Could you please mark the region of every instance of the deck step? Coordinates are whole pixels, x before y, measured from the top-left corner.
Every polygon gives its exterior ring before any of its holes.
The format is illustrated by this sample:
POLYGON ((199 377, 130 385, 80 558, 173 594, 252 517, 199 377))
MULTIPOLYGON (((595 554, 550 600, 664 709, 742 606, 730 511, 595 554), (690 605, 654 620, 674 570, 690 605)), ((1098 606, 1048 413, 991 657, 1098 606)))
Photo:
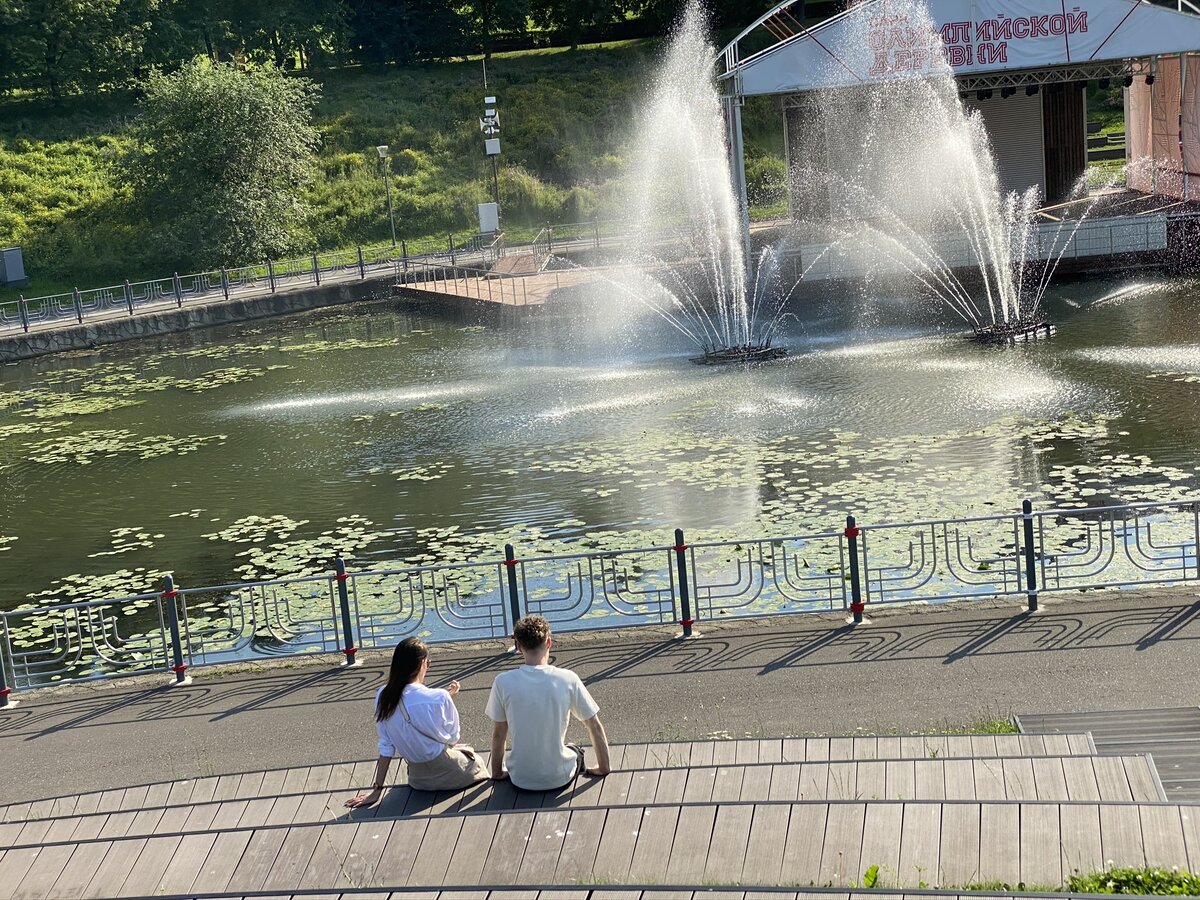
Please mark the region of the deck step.
POLYGON ((569 789, 552 792, 521 792, 506 783, 483 782, 461 791, 425 792, 402 785, 391 788, 376 807, 349 812, 342 804, 355 791, 352 786, 244 800, 235 799, 53 817, 0 824, 0 846, 34 846, 47 842, 106 836, 149 837, 167 831, 187 832, 272 825, 303 825, 489 811, 717 802, 924 800, 1097 801, 1157 802, 1165 800, 1150 759, 1144 755, 1121 757, 1060 757, 791 763, 676 769, 617 770, 604 779, 579 778, 569 789))
MULTIPOLYGON (((839 737, 637 743, 612 746, 613 768, 675 768, 735 764, 892 759, 1047 756, 1084 756, 1094 752, 1090 737, 1084 733, 1071 734, 947 735, 888 737, 839 737)), ((286 769, 260 770, 133 786, 0 806, 0 822, 6 822, 237 799, 247 800, 290 794, 343 790, 372 782, 375 764, 374 759, 286 769)), ((392 780, 401 784, 406 776, 402 767, 393 767, 392 780)))
POLYGON ((358 885, 400 890, 409 886, 563 886, 593 883, 728 886, 738 891, 784 883, 848 888, 877 866, 877 887, 900 888, 992 882, 1057 887, 1073 872, 1096 872, 1110 865, 1197 868, 1199 805, 1160 804, 886 801, 840 803, 713 803, 526 810, 306 825, 161 834, 151 838, 104 838, 6 851, 0 858, 0 898, 98 897, 349 890, 358 885))

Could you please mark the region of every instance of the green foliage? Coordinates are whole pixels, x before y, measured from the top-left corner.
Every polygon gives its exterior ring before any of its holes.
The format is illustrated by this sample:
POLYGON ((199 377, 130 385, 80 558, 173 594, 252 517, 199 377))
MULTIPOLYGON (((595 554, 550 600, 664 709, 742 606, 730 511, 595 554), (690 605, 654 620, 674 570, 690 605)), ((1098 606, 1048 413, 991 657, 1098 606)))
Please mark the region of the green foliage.
POLYGON ((300 232, 309 211, 302 197, 313 181, 318 134, 311 121, 318 88, 306 79, 288 78, 272 66, 243 72, 232 66, 197 60, 171 75, 152 75, 132 136, 134 145, 123 161, 124 172, 134 192, 133 199, 164 261, 176 267, 211 268, 283 256, 304 244, 300 232))
POLYGON ((1074 875, 1068 880, 1067 889, 1072 892, 1095 894, 1179 895, 1200 896, 1200 876, 1177 868, 1169 870, 1155 867, 1139 868, 1111 867, 1106 871, 1085 875, 1074 875))
POLYGON ((868 889, 872 889, 876 887, 879 882, 880 872, 880 867, 877 865, 872 865, 864 871, 861 881, 861 886, 868 889))

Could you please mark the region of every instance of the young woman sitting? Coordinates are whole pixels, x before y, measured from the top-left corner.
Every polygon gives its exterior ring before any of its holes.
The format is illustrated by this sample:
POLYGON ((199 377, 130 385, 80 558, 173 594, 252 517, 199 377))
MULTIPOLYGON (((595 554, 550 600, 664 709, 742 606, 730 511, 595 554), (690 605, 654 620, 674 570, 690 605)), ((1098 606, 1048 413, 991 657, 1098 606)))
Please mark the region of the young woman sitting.
POLYGON ((372 790, 363 792, 345 802, 351 808, 373 805, 381 797, 392 758, 398 755, 408 762, 408 785, 419 790, 457 790, 488 778, 489 774, 470 747, 459 743, 460 721, 452 698, 460 691, 458 681, 451 682, 447 690, 427 688, 424 683, 429 665, 428 648, 422 640, 410 637, 401 642, 394 651, 387 683, 376 693, 375 714, 379 753, 372 790))

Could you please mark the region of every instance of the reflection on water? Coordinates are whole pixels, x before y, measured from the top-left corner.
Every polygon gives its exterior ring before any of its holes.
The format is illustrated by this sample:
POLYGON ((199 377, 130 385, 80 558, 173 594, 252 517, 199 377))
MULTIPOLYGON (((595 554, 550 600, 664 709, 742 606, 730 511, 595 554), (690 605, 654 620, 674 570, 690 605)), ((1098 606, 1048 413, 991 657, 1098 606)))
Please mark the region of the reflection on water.
POLYGON ((1062 329, 1051 341, 1000 351, 959 341, 950 322, 898 297, 804 301, 784 340, 794 354, 781 364, 749 369, 695 367, 683 340, 652 320, 615 325, 601 310, 551 316, 516 326, 483 328, 410 313, 387 303, 218 329, 6 367, 0 395, 0 604, 11 607, 42 591, 42 600, 139 590, 160 569, 191 585, 306 571, 338 550, 362 561, 402 556, 428 562, 496 556, 506 540, 534 550, 665 542, 676 525, 697 538, 834 528, 848 512, 865 522, 1011 511, 1028 495, 1040 506, 1183 497, 1193 492, 1200 433, 1200 325, 1189 284, 1140 275, 1136 282, 1072 282, 1054 288, 1048 306, 1062 329))

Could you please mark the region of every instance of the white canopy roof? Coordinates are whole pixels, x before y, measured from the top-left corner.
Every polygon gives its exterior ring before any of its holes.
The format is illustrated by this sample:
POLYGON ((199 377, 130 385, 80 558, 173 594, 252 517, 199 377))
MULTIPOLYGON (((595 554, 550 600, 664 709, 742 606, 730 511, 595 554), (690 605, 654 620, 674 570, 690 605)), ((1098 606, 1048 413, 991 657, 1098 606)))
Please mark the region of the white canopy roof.
MULTIPOLYGON (((1083 65, 1200 51, 1200 17, 1134 0, 928 0, 926 4, 888 0, 867 0, 811 29, 800 29, 771 48, 739 61, 736 40, 725 52, 725 79, 736 78, 733 90, 743 96, 790 93, 945 71, 947 64, 958 75, 1083 65)), ((772 14, 785 14, 791 0, 758 21, 769 26, 772 14)))

